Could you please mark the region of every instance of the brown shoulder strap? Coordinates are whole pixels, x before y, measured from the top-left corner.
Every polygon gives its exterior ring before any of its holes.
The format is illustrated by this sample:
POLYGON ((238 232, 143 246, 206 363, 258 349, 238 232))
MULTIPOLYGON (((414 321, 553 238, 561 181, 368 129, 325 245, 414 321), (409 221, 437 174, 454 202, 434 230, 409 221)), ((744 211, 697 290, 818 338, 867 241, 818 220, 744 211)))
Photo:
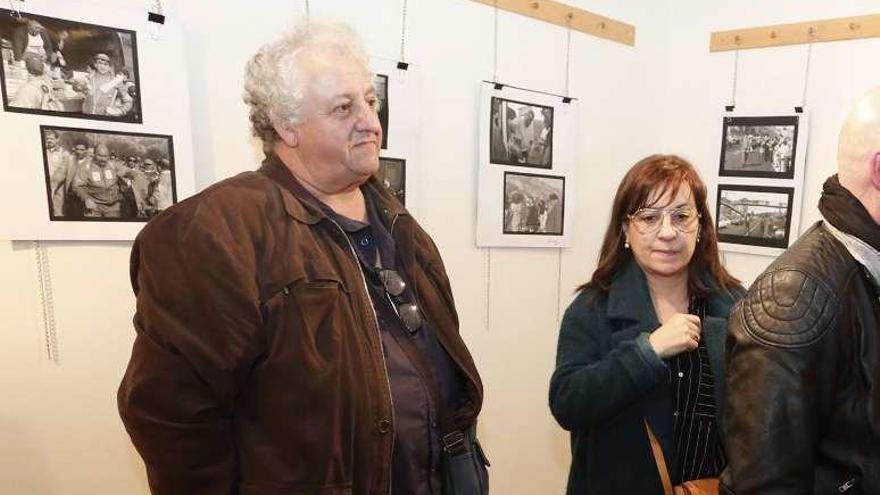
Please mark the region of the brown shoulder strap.
POLYGON ((665 495, 674 495, 673 486, 669 475, 661 445, 659 443, 653 431, 649 425, 646 419, 642 418, 649 438, 652 451, 658 470, 665 495))

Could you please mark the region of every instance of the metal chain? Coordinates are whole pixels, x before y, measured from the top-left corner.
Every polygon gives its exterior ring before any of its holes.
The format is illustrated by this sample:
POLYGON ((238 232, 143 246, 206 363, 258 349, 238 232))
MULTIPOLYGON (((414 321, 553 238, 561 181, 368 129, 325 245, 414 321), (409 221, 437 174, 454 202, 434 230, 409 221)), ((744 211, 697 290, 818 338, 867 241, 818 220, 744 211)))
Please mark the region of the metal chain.
POLYGON ((740 50, 735 50, 733 71, 732 90, 730 105, 735 106, 736 104, 737 85, 738 75, 738 63, 740 50))
POLYGON ((34 241, 33 244, 36 256, 38 276, 40 287, 40 293, 44 331, 47 355, 48 359, 57 364, 61 363, 58 350, 57 332, 54 311, 54 302, 48 254, 44 245, 39 241, 34 241))
POLYGON ((498 11, 497 0, 494 0, 494 18, 493 41, 493 76, 492 81, 496 83, 498 82, 497 71, 498 73, 498 11))
POLYGON ((801 102, 801 107, 806 107, 808 85, 810 70, 812 49, 813 43, 807 43, 807 50, 805 67, 803 88, 801 102))
POLYGON ((405 62, 405 51, 406 31, 407 9, 407 0, 403 0, 402 13, 401 39, 400 42, 400 62, 405 62))

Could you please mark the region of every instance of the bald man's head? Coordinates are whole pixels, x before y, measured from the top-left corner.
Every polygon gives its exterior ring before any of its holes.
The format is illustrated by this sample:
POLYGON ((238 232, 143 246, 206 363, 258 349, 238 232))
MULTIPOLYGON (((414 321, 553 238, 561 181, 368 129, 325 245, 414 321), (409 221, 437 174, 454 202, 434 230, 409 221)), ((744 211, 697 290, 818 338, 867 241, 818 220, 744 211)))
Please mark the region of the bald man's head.
POLYGON ((840 134, 838 153, 838 166, 840 183, 861 201, 876 222, 880 223, 880 86, 861 96, 849 112, 840 134))

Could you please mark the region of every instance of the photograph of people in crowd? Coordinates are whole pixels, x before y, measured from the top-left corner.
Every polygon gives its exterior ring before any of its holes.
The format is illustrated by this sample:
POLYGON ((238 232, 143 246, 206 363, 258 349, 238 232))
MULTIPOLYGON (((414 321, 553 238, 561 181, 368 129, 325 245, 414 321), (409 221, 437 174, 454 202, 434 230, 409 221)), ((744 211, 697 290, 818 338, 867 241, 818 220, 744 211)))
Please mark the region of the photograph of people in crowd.
POLYGON ((719 185, 716 218, 716 228, 720 242, 783 248, 787 248, 790 234, 793 188, 775 187, 719 185))
POLYGON ((41 126, 48 205, 51 221, 145 221, 177 202, 172 136, 166 136, 41 126))
POLYGON ((553 108, 519 102, 493 97, 491 102, 490 139, 490 162, 496 164, 513 165, 548 169, 552 168, 553 126, 553 108))
POLYGON ((388 81, 388 76, 381 74, 375 74, 373 80, 376 92, 376 95, 380 102, 378 115, 383 132, 381 149, 388 149, 389 121, 388 81))
POLYGON ((798 116, 782 116, 780 117, 728 117, 724 119, 722 149, 719 176, 730 176, 762 177, 791 179, 794 175, 794 162, 797 138, 798 116))
POLYGON ((0 9, 0 78, 2 85, 4 110, 11 112, 45 114, 58 114, 70 117, 138 123, 142 122, 137 65, 136 35, 133 31, 81 23, 73 21, 26 14, 19 15, 8 10, 0 9))
POLYGON ((406 161, 402 159, 383 157, 379 157, 380 166, 379 170, 376 174, 377 178, 394 196, 404 206, 406 193, 405 191, 406 181, 406 161))
POLYGON ((503 234, 512 234, 563 235, 565 178, 542 175, 523 174, 505 171, 504 180, 503 234))

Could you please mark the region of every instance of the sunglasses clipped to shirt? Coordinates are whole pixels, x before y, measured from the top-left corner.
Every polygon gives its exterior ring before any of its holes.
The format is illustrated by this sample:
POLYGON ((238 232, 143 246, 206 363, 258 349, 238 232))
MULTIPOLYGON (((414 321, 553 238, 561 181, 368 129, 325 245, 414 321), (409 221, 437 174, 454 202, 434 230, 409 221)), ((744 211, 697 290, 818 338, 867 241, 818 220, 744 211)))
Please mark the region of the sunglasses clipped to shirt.
POLYGON ((406 283, 397 271, 390 269, 379 268, 377 271, 379 278, 389 299, 396 313, 410 334, 414 334, 422 327, 424 320, 417 304, 403 302, 402 297, 406 289, 406 283))

